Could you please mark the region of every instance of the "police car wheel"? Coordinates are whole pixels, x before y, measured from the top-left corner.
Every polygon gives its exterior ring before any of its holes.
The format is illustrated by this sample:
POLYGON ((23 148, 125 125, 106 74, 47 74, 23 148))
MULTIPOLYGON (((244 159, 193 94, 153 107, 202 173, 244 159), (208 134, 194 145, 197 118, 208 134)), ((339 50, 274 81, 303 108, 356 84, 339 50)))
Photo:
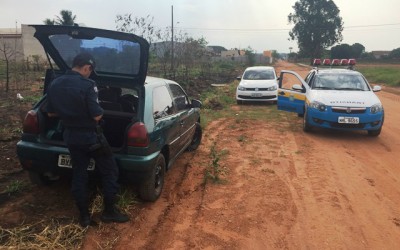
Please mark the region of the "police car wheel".
POLYGON ((382 127, 381 127, 377 130, 368 130, 368 135, 371 136, 379 136, 381 132, 382 127))
POLYGON ((306 110, 303 116, 303 131, 306 132, 310 132, 312 128, 312 127, 308 122, 308 117, 307 112, 306 110))

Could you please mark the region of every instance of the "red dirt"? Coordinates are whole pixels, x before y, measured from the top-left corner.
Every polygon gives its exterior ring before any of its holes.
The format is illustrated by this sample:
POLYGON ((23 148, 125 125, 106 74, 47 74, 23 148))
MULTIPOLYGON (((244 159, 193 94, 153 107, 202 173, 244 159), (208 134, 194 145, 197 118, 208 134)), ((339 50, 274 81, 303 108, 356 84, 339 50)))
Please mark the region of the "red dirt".
MULTIPOLYGON (((131 221, 124 224, 109 224, 89 229, 83 248, 88 249, 110 248, 115 249, 398 249, 400 245, 400 166, 397 154, 400 150, 400 96, 384 90, 378 93, 386 111, 385 122, 381 135, 374 139, 365 133, 318 130, 311 133, 304 133, 301 128, 301 118, 289 113, 282 124, 257 120, 237 120, 238 116, 211 121, 204 130, 202 143, 197 151, 184 153, 167 174, 165 187, 159 201, 139 204, 130 210, 131 221), (204 171, 210 163, 210 150, 214 144, 217 152, 227 151, 219 162, 225 182, 220 184, 204 183, 204 171)), ((292 69, 304 77, 309 69, 282 62, 276 66, 278 72, 283 69, 292 69)), ((16 203, 17 199, 0 204, 0 213, 10 215, 10 205, 15 211, 23 202, 16 203)), ((269 106, 235 105, 230 108, 239 114, 247 109, 267 109, 269 106)), ((48 197, 56 194, 47 192, 48 197)), ((70 212, 72 205, 66 205, 70 212)), ((36 192, 44 190, 32 188, 36 192)))

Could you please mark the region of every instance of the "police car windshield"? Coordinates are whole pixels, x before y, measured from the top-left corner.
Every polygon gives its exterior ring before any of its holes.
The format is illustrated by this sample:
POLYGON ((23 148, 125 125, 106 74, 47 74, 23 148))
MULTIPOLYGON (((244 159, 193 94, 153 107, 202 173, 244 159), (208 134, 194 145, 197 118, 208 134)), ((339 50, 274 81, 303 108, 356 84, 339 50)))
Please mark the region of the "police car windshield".
POLYGON ((134 75, 139 73, 140 66, 140 44, 130 41, 101 37, 96 37, 93 39, 86 39, 74 38, 68 35, 63 34, 61 35, 53 35, 49 37, 54 46, 58 51, 64 61, 71 67, 73 58, 80 52, 88 52, 94 56, 96 63, 96 72, 118 73, 134 75))
POLYGON ((243 79, 248 80, 271 80, 275 79, 274 72, 271 70, 248 70, 244 72, 243 79))
POLYGON ((311 89, 335 90, 361 91, 368 91, 369 88, 364 79, 361 75, 351 74, 321 74, 316 76, 311 86, 311 89))

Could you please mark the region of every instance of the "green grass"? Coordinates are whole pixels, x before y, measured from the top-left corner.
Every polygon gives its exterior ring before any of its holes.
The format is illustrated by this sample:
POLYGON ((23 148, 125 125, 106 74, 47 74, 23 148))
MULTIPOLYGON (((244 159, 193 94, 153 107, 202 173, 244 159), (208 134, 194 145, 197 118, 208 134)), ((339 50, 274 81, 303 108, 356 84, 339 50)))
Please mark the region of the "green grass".
POLYGON ((370 83, 385 84, 391 86, 400 86, 400 68, 399 66, 387 65, 384 65, 380 66, 361 66, 356 69, 363 74, 367 79, 370 83))

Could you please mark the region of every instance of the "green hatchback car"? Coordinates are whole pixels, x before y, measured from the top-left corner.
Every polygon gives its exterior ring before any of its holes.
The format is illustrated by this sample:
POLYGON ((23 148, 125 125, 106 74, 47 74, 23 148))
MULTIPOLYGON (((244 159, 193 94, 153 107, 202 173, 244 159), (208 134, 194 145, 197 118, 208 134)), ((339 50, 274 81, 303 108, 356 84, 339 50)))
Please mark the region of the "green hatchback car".
MULTIPOLYGON (((161 194, 166 172, 181 153, 197 149, 202 140, 202 129, 200 125, 200 112, 201 102, 197 100, 190 100, 181 86, 177 83, 170 80, 146 76, 149 52, 149 43, 142 38, 132 34, 84 27, 66 26, 30 25, 35 31, 35 36, 43 46, 48 56, 50 67, 45 74, 43 97, 27 114, 23 123, 23 131, 21 139, 17 144, 17 154, 23 168, 28 171, 32 182, 39 184, 47 184, 70 172, 72 167, 68 150, 63 141, 63 125, 58 118, 48 116, 46 112, 46 91, 52 80, 71 68, 72 58, 80 52, 90 52, 96 60, 96 70, 90 77, 97 83, 100 106, 104 109, 103 122, 103 132, 113 150, 116 161, 120 169, 120 177, 138 185, 139 196, 145 201, 155 201, 161 194)), ((95 172, 96 164, 93 160, 87 170, 95 172)))

